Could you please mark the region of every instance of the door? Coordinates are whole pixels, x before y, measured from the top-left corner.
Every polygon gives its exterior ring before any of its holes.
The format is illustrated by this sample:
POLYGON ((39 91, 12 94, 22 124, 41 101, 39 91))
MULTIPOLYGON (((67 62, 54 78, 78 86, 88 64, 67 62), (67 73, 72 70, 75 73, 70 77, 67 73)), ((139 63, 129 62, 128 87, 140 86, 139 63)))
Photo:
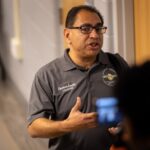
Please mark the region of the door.
POLYGON ((62 0, 62 20, 63 26, 65 22, 66 16, 70 8, 74 6, 84 4, 85 0, 62 0))
POLYGON ((138 64, 142 63, 147 60, 149 59, 150 61, 150 0, 134 0, 134 5, 135 23, 135 55, 136 63, 138 64))
MULTIPOLYGON (((87 1, 85 0, 61 0, 61 28, 62 34, 63 32, 64 26, 65 24, 66 16, 69 10, 70 9, 74 6, 81 5, 85 3, 87 1)), ((65 41, 62 41, 61 43, 62 47, 61 45, 62 49, 63 49, 67 47, 67 43, 66 45, 65 41)), ((61 39, 65 39, 63 37, 63 34, 61 35, 61 39)))

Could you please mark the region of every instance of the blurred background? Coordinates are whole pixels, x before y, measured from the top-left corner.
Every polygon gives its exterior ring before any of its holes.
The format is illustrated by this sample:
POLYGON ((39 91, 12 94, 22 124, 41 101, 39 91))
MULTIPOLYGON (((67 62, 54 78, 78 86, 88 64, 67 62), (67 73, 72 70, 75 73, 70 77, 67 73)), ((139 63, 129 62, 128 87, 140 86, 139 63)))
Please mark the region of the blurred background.
POLYGON ((35 139, 31 139, 28 135, 26 129, 26 121, 27 103, 29 99, 31 86, 35 73, 41 66, 62 55, 64 51, 65 45, 63 38, 63 31, 66 14, 71 7, 77 5, 81 4, 94 5, 102 14, 104 18, 104 23, 108 28, 107 32, 104 36, 104 41, 103 50, 115 53, 119 53, 130 65, 135 64, 139 64, 150 58, 150 41, 149 43, 150 35, 150 0, 0 0, 0 127, 1 131, 0 138, 0 150, 36 150, 47 149, 47 140, 35 139))

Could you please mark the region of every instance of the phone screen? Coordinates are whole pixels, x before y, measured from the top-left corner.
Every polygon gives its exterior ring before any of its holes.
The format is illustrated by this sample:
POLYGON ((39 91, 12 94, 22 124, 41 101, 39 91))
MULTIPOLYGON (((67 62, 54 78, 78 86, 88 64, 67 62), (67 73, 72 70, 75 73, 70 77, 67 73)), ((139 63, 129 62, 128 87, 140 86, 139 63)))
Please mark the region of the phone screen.
POLYGON ((98 120, 99 124, 111 125, 115 125, 119 123, 120 121, 121 123, 122 117, 122 116, 118 108, 118 100, 114 97, 104 97, 97 99, 96 104, 96 105, 98 116, 98 120))

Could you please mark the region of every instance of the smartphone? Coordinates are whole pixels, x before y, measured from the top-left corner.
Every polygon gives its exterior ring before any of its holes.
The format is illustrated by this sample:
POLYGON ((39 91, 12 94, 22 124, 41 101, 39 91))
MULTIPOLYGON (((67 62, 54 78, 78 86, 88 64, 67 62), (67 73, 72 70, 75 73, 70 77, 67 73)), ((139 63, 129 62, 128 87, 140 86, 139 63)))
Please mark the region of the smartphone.
POLYGON ((118 99, 114 97, 102 97, 98 99, 97 98, 96 104, 96 108, 98 115, 98 122, 99 124, 108 125, 116 125, 120 122, 122 121, 122 116, 120 110, 119 112, 118 103, 118 99))

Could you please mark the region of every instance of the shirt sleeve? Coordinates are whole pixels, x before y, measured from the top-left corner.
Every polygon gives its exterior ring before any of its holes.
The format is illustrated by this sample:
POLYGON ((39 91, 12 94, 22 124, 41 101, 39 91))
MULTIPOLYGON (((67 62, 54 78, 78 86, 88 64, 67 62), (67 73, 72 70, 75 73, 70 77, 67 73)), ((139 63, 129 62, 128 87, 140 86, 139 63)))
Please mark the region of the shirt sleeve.
POLYGON ((51 118, 51 117, 54 112, 54 106, 52 92, 52 91, 50 86, 49 77, 41 68, 36 74, 34 80, 32 84, 30 95, 30 97, 28 105, 28 119, 27 117, 28 124, 31 124, 33 121, 34 120, 38 118, 51 118))

